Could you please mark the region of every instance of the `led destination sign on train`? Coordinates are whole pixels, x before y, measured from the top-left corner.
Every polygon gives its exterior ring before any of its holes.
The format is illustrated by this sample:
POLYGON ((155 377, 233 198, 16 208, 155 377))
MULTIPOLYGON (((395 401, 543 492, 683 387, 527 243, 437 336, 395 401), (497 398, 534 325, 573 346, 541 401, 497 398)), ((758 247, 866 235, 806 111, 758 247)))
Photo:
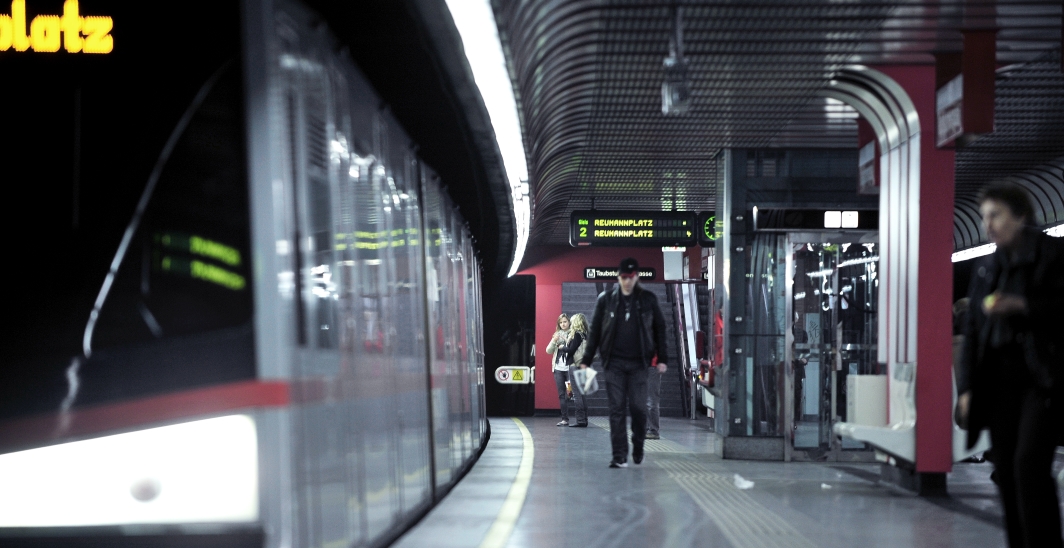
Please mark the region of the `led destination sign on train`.
POLYGON ((598 211, 574 211, 570 220, 570 242, 571 246, 595 245, 618 246, 660 246, 664 245, 691 246, 696 245, 696 217, 694 212, 633 211, 625 210, 598 211))
POLYGON ((41 14, 29 19, 25 0, 12 0, 9 13, 0 13, 0 53, 12 49, 18 52, 32 51, 49 53, 59 51, 61 48, 70 53, 106 54, 113 50, 114 45, 111 33, 113 29, 113 19, 109 16, 81 16, 78 0, 67 0, 63 5, 62 15, 54 14, 41 14))

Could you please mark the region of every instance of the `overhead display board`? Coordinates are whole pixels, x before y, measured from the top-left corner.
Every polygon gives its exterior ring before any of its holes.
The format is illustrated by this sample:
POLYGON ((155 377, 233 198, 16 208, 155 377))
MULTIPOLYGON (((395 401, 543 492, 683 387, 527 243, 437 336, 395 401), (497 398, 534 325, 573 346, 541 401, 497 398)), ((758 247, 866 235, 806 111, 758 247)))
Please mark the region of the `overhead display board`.
POLYGON ((573 211, 570 221, 570 244, 575 247, 588 245, 603 246, 644 247, 677 246, 691 247, 697 242, 696 212, 675 212, 620 210, 592 210, 590 211, 573 211))
POLYGON ((871 230, 879 230, 878 210, 846 210, 761 208, 755 207, 753 211, 755 230, 780 231, 793 231, 858 230, 864 231, 871 230))

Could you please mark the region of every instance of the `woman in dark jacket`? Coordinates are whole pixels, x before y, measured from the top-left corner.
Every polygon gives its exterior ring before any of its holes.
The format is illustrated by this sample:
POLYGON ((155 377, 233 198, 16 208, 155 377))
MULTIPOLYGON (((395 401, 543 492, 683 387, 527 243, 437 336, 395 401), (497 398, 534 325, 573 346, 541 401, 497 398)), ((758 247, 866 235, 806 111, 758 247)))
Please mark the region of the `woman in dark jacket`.
POLYGON ((968 431, 968 447, 973 446, 981 430, 989 427, 993 446, 995 474, 1002 500, 1009 546, 1013 548, 1035 546, 1062 547, 1057 487, 1051 471, 1061 421, 1064 362, 1064 240, 1052 238, 1031 226, 1034 212, 1025 191, 1015 186, 998 185, 987 188, 979 199, 984 229, 998 249, 975 266, 969 290, 969 304, 962 355, 957 372, 958 395, 957 419, 968 431))
POLYGON ((587 327, 586 320, 583 314, 575 314, 571 320, 563 314, 558 318, 557 325, 558 329, 547 347, 547 353, 553 355, 552 364, 552 370, 557 388, 562 419, 556 426, 563 426, 586 427, 588 423, 587 404, 582 394, 572 386, 572 373, 571 369, 574 364, 575 354, 587 337, 587 327), (570 424, 568 402, 571 397, 577 406, 576 420, 575 424, 570 424))

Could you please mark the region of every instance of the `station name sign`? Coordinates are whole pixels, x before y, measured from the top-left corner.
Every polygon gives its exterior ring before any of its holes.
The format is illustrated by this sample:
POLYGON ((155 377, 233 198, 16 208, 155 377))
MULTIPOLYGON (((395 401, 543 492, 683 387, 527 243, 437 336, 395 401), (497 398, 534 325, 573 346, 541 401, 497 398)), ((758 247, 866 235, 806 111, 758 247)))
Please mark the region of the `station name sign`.
POLYGON ((78 0, 68 0, 64 3, 62 15, 43 14, 37 15, 27 23, 26 0, 12 0, 9 14, 0 13, 0 53, 13 49, 18 52, 31 51, 49 53, 64 49, 69 53, 108 54, 113 50, 113 38, 111 34, 113 27, 113 18, 108 16, 81 16, 78 0))
POLYGON ((780 231, 797 231, 802 230, 813 231, 836 230, 878 230, 879 219, 877 210, 838 210, 816 209, 781 209, 771 208, 761 209, 755 207, 753 211, 755 230, 780 231))
POLYGON ((677 212, 618 210, 592 210, 590 211, 573 211, 570 221, 570 244, 575 247, 584 245, 638 247, 682 246, 686 247, 695 245, 697 237, 696 232, 696 212, 677 212))
MULTIPOLYGON (((584 272, 584 278, 587 280, 605 280, 616 281, 619 274, 619 267, 585 267, 584 272)), ((656 272, 654 268, 639 268, 639 278, 647 281, 654 280, 656 276, 656 272)))

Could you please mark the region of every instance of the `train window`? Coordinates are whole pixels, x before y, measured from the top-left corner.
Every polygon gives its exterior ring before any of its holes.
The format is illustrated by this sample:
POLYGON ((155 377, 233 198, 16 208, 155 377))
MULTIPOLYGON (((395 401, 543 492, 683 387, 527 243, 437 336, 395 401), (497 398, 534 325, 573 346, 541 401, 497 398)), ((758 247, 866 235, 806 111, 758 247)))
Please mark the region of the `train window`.
POLYGON ((253 377, 254 369, 251 322, 250 256, 248 194, 244 152, 241 72, 234 60, 204 85, 205 98, 188 120, 162 170, 141 222, 137 228, 91 333, 92 357, 84 366, 78 404, 253 377))
POLYGON ((306 163, 305 184, 305 230, 309 237, 308 248, 305 252, 304 276, 307 281, 304 298, 309 301, 308 312, 309 332, 316 347, 323 349, 338 349, 337 300, 335 242, 333 221, 334 187, 339 167, 339 156, 333 153, 337 140, 333 132, 329 98, 324 80, 311 77, 302 81, 306 163))
MULTIPOLYGON (((397 308, 397 346, 401 355, 421 357, 425 355, 424 336, 424 309, 421 294, 421 240, 418 227, 420 210, 413 182, 418 176, 417 160, 405 149, 399 156, 401 168, 397 173, 395 202, 396 213, 392 231, 394 235, 393 240, 396 251, 396 268, 394 282, 396 298, 399 304, 397 308)), ((413 362, 407 360, 400 363, 416 366, 413 362)))

